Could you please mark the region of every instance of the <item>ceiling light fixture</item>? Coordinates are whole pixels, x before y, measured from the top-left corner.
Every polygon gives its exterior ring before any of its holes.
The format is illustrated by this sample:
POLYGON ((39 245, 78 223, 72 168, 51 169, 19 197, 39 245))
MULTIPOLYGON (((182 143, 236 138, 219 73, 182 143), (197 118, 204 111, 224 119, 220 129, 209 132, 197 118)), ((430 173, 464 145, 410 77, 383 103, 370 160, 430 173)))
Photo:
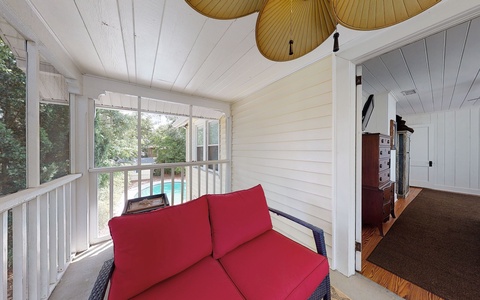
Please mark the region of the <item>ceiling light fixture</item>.
MULTIPOLYGON (((191 7, 200 13, 208 17, 218 19, 234 19, 258 12, 256 27, 256 38, 257 46, 261 54, 272 61, 287 61, 298 58, 312 51, 324 42, 336 29, 338 23, 350 29, 361 30, 374 30, 394 25, 404 21, 424 11, 437 4, 441 0, 397 0, 393 1, 385 0, 292 0, 288 2, 281 0, 185 0, 191 7)), ((338 40, 339 32, 334 33, 334 52, 338 51, 338 40)))

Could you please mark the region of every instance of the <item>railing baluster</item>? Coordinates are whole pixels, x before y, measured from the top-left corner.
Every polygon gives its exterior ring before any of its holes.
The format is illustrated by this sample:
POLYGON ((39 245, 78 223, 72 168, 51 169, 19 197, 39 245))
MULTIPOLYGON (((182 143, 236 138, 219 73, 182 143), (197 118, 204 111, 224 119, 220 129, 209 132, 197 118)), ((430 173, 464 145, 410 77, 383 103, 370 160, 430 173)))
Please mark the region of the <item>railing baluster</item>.
POLYGON ((125 205, 128 199, 128 188, 129 182, 128 177, 129 179, 128 174, 128 170, 125 170, 124 173, 124 205, 125 205))
POLYGON ((201 181, 201 175, 202 165, 199 165, 197 168, 197 181, 198 179, 197 186, 198 192, 197 196, 199 196, 203 194, 202 192, 201 181))
POLYGON ((181 185, 180 183, 181 187, 181 203, 184 203, 185 198, 184 191, 184 174, 185 168, 183 167, 181 167, 181 185))
POLYGON ((72 187, 72 183, 70 183, 64 186, 65 192, 65 200, 64 198, 65 206, 65 230, 66 228, 65 237, 65 259, 66 263, 69 264, 71 260, 72 255, 71 246, 71 236, 72 232, 71 225, 72 227, 71 216, 71 205, 72 191, 71 193, 72 187))
POLYGON ((38 254, 40 251, 40 209, 39 202, 40 197, 36 197, 36 198, 28 202, 27 206, 28 214, 27 239, 28 243, 27 251, 28 273, 28 285, 27 283, 28 290, 28 294, 31 299, 40 297, 40 290, 39 286, 40 282, 40 257, 38 254))
POLYGON ((49 293, 49 251, 49 217, 50 219, 49 210, 49 198, 48 193, 40 196, 40 256, 40 268, 41 276, 40 280, 41 284, 41 298, 46 299, 49 293))
POLYGON ((24 203, 13 208, 13 275, 13 299, 27 299, 27 291, 26 256, 26 248, 27 236, 26 231, 27 229, 26 204, 24 203))
POLYGON ((150 190, 149 188, 150 192, 150 196, 151 195, 155 194, 153 192, 153 183, 154 183, 153 179, 154 175, 154 169, 150 169, 150 178, 149 176, 150 190))
POLYGON ((141 191, 141 169, 137 169, 136 171, 138 172, 137 182, 138 194, 137 192, 138 197, 141 197, 142 196, 141 191))
POLYGON ((209 192, 209 179, 210 175, 208 174, 210 174, 209 169, 210 171, 209 166, 211 165, 206 164, 205 167, 205 194, 208 194, 209 192))
POLYGON ((71 235, 72 231, 71 214, 73 181, 81 175, 69 175, 62 178, 56 179, 37 187, 4 196, 0 202, 0 255, 0 299, 34 299, 47 299, 55 286, 59 281, 65 270, 71 258, 71 235), (12 234, 13 243, 9 245, 9 212, 11 208, 12 234), (8 257, 9 247, 12 247, 13 258, 8 257), (13 270, 8 269, 8 263, 13 263, 13 270), (9 275, 13 280, 13 288, 10 284, 9 275))
POLYGON ((65 191, 64 186, 57 188, 57 203, 58 233, 57 237, 58 247, 58 272, 63 272, 66 266, 65 243, 65 236, 66 238, 65 229, 65 191))
POLYGON ((49 284, 55 284, 57 280, 58 260, 58 248, 57 241, 58 237, 57 226, 57 189, 49 193, 49 284))
POLYGON ((174 196, 175 186, 174 170, 173 166, 171 169, 170 167, 170 177, 171 191, 170 191, 172 206, 175 202, 175 194, 174 196))
POLYGON ((110 218, 109 219, 113 217, 113 213, 114 203, 113 199, 114 197, 114 174, 115 173, 111 172, 108 174, 110 175, 109 180, 110 187, 109 192, 109 214, 110 218))
POLYGON ((8 211, 0 212, 0 234, 1 232, 0 241, 0 299, 7 299, 7 295, 8 287, 7 289, 8 269, 8 211))

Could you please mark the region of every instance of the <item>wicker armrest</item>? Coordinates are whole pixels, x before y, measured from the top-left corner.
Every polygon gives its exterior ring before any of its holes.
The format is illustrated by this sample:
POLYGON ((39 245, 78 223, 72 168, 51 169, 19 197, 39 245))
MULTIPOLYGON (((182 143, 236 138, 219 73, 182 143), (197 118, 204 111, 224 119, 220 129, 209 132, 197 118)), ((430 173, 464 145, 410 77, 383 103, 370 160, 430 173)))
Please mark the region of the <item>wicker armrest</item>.
POLYGON ((275 214, 286 218, 292 221, 312 230, 313 235, 318 253, 326 257, 327 257, 326 247, 325 242, 324 235, 324 231, 320 228, 313 225, 281 211, 269 207, 269 210, 275 214))
POLYGON ((114 262, 113 257, 112 259, 105 261, 103 265, 95 282, 94 286, 90 295, 89 300, 103 300, 105 296, 109 281, 114 268, 114 262))

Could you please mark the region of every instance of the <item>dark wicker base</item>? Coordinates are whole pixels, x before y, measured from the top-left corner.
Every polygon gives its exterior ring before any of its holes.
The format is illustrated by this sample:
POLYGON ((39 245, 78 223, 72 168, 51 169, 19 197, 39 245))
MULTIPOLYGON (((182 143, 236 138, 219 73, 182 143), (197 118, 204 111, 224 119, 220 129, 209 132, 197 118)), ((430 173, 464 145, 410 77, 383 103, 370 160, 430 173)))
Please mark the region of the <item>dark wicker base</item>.
POLYGON ((93 288, 91 294, 89 298, 89 300, 97 300, 104 299, 104 298, 110 278, 114 268, 114 260, 112 257, 112 259, 105 261, 100 271, 93 288))
POLYGON ((317 288, 314 292, 309 298, 308 300, 322 300, 320 299, 326 300, 330 300, 331 298, 331 294, 330 279, 328 274, 327 276, 317 288))

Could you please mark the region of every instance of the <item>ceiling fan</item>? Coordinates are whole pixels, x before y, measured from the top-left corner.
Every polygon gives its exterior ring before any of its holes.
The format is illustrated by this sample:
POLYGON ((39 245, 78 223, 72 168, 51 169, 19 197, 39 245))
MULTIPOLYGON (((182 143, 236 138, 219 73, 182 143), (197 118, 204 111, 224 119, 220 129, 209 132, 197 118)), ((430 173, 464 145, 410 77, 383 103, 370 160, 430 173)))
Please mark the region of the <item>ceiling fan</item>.
POLYGON ((404 21, 428 9, 442 0, 185 0, 191 7, 201 14, 211 18, 220 19, 234 19, 258 12, 256 27, 256 43, 261 54, 272 61, 289 61, 300 57, 310 52, 320 45, 334 32, 334 51, 338 50, 338 35, 336 31, 337 23, 354 30, 374 30, 394 25, 404 21))

